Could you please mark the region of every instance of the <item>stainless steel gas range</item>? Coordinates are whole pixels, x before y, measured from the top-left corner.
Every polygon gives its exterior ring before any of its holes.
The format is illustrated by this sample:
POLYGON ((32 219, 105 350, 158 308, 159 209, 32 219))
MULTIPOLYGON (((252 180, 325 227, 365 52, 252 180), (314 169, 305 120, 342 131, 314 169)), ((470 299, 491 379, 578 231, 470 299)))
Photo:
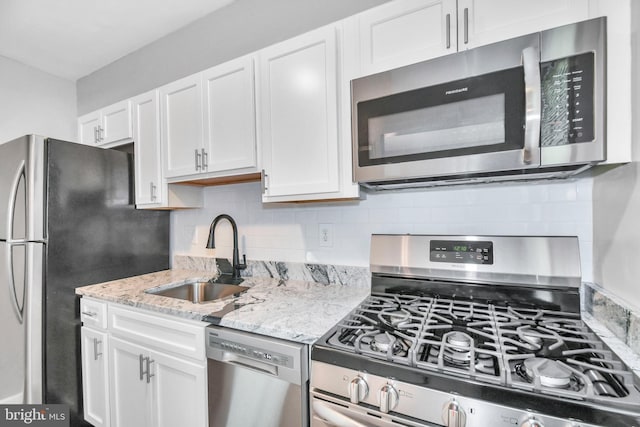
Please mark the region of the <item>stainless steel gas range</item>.
POLYGON ((311 358, 311 387, 312 426, 362 427, 367 426, 545 427, 640 426, 640 396, 633 373, 581 320, 579 287, 582 280, 577 237, 374 235, 371 242, 372 294, 313 346, 311 358))

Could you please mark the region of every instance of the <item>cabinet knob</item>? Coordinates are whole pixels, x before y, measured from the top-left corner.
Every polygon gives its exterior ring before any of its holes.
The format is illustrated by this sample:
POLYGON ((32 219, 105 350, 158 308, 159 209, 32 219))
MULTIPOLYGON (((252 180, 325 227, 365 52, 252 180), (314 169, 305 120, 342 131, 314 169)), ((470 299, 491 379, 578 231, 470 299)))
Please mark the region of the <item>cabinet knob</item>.
POLYGON ((157 199, 157 195, 156 191, 157 187, 153 182, 150 182, 150 197, 151 201, 155 201, 157 199))
POLYGON ((266 181, 268 176, 264 169, 262 169, 261 172, 261 180, 262 194, 265 194, 266 190, 268 189, 266 181))
POLYGON ((201 157, 200 150, 196 149, 195 150, 195 167, 196 171, 200 171, 202 169, 201 162, 201 157))
POLYGON ((204 148, 201 149, 202 163, 202 168, 203 170, 207 170, 208 168, 208 154, 205 150, 204 148))
POLYGON ((153 360, 148 357, 146 357, 146 371, 147 381, 146 379, 147 384, 150 383, 150 379, 156 375, 154 374, 152 374, 150 369, 151 369, 150 365, 155 361, 153 360))
POLYGON ((98 351, 98 347, 102 342, 102 341, 95 338, 93 339, 94 353, 94 360, 96 360, 96 362, 101 355, 103 353, 98 351))

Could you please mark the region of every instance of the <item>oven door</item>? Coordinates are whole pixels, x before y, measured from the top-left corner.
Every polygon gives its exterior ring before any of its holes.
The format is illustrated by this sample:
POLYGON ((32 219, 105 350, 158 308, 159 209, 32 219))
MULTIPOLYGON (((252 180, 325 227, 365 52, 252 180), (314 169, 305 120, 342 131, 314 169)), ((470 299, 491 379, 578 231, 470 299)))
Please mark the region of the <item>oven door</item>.
POLYGON ((436 426, 435 424, 424 422, 417 422, 411 421, 387 414, 383 414, 375 410, 368 409, 341 399, 338 399, 333 396, 329 396, 316 392, 312 392, 311 403, 312 410, 311 421, 311 427, 418 427, 423 427, 436 426))
POLYGON ((379 182, 408 179, 453 176, 534 168, 540 166, 540 131, 541 99, 539 35, 534 34, 420 63, 352 81, 352 107, 354 175, 357 182, 379 182))

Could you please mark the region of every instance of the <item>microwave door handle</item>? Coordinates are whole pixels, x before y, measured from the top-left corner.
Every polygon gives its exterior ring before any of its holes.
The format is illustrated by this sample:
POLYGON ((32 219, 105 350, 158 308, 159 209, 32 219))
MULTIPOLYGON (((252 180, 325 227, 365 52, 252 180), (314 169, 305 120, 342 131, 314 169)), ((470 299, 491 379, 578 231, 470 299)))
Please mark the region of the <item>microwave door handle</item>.
POLYGON ((541 107, 541 96, 540 57, 539 48, 531 46, 526 48, 522 52, 522 63, 524 71, 525 95, 525 128, 523 154, 523 164, 530 164, 534 161, 533 157, 533 153, 539 149, 540 137, 541 107))

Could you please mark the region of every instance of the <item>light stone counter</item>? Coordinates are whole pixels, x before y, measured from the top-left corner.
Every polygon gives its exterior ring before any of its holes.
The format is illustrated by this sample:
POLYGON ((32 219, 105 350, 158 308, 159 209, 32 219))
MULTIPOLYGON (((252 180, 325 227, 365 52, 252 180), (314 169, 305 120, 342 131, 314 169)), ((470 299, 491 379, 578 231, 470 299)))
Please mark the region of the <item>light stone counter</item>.
POLYGON ((210 271, 174 269, 77 288, 75 294, 196 320, 202 320, 222 326, 295 341, 308 344, 313 343, 362 301, 371 292, 368 286, 346 286, 334 283, 326 284, 297 280, 286 280, 279 278, 247 277, 241 284, 251 288, 238 297, 200 304, 195 304, 187 301, 144 293, 148 289, 158 287, 168 287, 195 278, 209 280, 213 275, 210 271))

